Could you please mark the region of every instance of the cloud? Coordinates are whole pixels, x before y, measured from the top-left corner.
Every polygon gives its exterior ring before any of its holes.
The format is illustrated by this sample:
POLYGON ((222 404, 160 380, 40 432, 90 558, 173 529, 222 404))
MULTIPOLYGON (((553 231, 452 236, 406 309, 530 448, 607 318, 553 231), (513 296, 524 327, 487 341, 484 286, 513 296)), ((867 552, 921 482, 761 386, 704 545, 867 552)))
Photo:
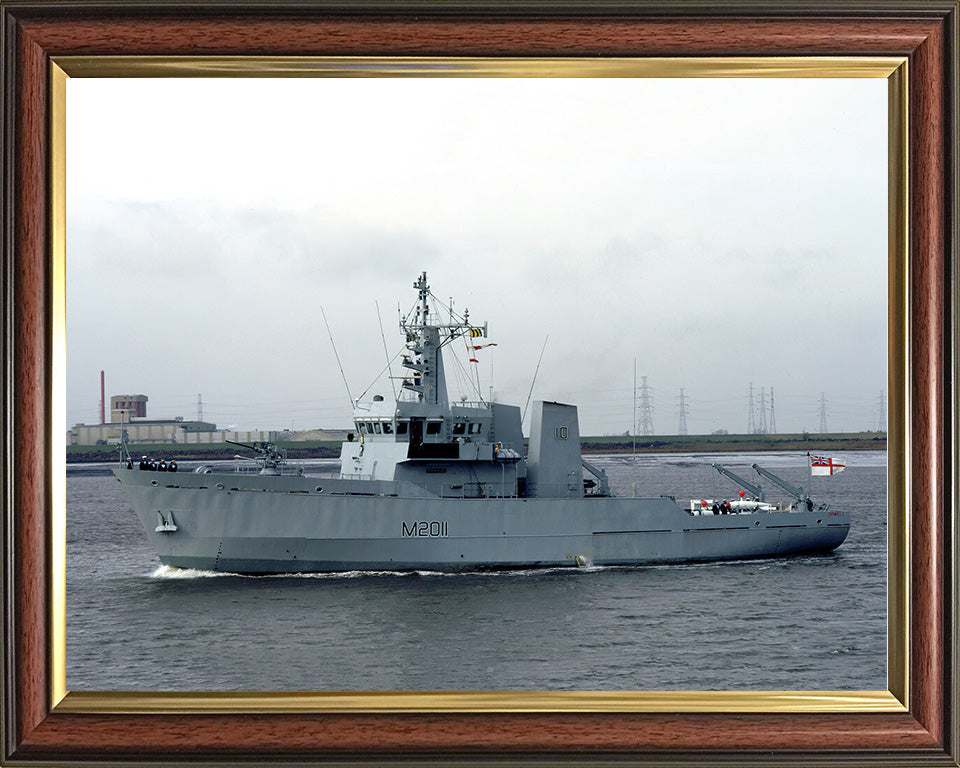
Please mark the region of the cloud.
POLYGON ((881 83, 833 81, 337 81, 273 82, 72 82, 68 84, 68 409, 71 415, 95 409, 98 369, 107 368, 109 388, 150 393, 152 410, 190 410, 199 391, 216 419, 249 427, 303 418, 315 426, 342 426, 350 415, 320 308, 325 312, 352 390, 361 391, 384 367, 378 305, 389 350, 397 350, 396 306, 413 304, 412 280, 426 269, 436 294, 488 323, 498 347, 486 350, 480 370, 506 398, 523 404, 544 337, 550 335, 535 394, 578 399, 586 431, 621 431, 631 412, 633 358, 655 386, 664 430, 680 386, 691 395, 691 426, 738 428, 750 380, 784 393, 780 429, 799 427, 802 404, 824 389, 832 397, 874 397, 885 381, 886 242, 885 94, 881 83))

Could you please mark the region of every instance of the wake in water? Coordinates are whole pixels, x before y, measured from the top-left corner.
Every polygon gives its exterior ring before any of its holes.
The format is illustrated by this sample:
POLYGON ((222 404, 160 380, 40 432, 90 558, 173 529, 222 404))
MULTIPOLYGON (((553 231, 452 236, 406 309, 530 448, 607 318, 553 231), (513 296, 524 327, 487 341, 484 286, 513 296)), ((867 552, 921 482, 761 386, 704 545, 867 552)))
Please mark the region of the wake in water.
POLYGON ((185 569, 164 565, 160 565, 150 576, 151 578, 164 579, 194 579, 212 577, 218 577, 236 575, 222 572, 217 572, 194 569, 185 569))
POLYGON ((492 569, 483 569, 448 571, 414 570, 360 570, 333 572, 300 572, 261 574, 245 574, 229 572, 179 568, 174 566, 161 565, 149 577, 154 579, 183 580, 224 577, 259 579, 353 579, 367 577, 462 577, 466 576, 509 577, 540 575, 556 573, 591 573, 618 568, 618 566, 599 566, 591 565, 572 568, 568 566, 555 566, 539 568, 509 569, 496 570, 492 569))
POLYGON ((568 574, 594 573, 614 571, 665 570, 723 570, 739 565, 758 566, 762 569, 786 567, 793 563, 829 559, 840 559, 838 553, 825 553, 769 558, 752 558, 718 561, 643 564, 637 565, 597 565, 587 562, 575 567, 565 566, 552 566, 536 568, 498 569, 480 569, 449 571, 419 570, 358 570, 331 572, 299 572, 260 574, 246 574, 230 572, 180 568, 161 564, 149 577, 154 579, 181 580, 227 577, 254 579, 355 579, 367 577, 442 578, 475 577, 479 576, 503 578, 537 576, 561 573, 568 574))

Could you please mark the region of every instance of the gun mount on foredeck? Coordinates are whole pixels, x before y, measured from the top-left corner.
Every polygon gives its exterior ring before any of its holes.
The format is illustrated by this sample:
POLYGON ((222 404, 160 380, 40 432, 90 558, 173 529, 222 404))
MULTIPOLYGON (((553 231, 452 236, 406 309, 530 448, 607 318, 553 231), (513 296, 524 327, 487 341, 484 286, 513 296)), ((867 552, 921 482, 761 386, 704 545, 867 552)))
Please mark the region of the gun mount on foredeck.
POLYGON ((226 439, 225 443, 236 445, 254 451, 256 455, 252 458, 260 467, 259 475, 280 475, 282 466, 286 460, 286 449, 280 449, 277 445, 264 441, 256 441, 252 444, 243 443, 226 439))

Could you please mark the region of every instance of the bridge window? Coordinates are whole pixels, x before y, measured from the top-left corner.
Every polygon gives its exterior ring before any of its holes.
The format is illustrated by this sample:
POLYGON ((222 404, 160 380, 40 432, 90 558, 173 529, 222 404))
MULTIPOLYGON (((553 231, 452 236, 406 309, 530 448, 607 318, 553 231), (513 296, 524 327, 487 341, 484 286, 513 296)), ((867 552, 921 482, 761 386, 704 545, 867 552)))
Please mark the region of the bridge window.
POLYGON ((442 422, 438 421, 431 421, 427 422, 426 429, 426 435, 439 435, 441 432, 442 422))
POLYGON ((466 423, 454 423, 452 430, 453 435, 461 435, 465 434, 466 427, 466 423))
POLYGON ((384 434, 393 434, 393 427, 391 422, 383 422, 382 427, 384 434))
POLYGON ((481 429, 481 423, 470 423, 469 428, 469 434, 476 434, 480 433, 481 429))
POLYGON ((356 422, 357 429, 360 434, 365 434, 366 431, 364 422, 356 422))
POLYGON ((399 421, 397 424, 397 435, 406 435, 408 430, 408 422, 404 421, 399 421))
POLYGON ((375 422, 373 423, 374 431, 377 435, 381 433, 381 423, 379 422, 375 422))

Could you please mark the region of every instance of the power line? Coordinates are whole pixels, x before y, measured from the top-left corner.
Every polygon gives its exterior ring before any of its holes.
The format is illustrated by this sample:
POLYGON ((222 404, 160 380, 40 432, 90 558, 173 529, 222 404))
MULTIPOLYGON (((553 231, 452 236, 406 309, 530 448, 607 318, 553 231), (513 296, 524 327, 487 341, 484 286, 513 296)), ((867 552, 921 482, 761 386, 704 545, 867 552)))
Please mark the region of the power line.
POLYGON ((766 405, 766 395, 765 388, 761 387, 759 411, 759 420, 757 428, 757 432, 760 434, 767 434, 766 405))
POLYGON ((678 435, 687 435, 687 406, 685 396, 684 388, 680 388, 679 393, 679 414, 678 435))
POLYGON ((827 434, 827 418, 825 393, 821 392, 819 407, 820 434, 827 434))
POLYGON ((652 389, 647 383, 647 376, 641 376, 640 399, 640 434, 646 436, 651 436, 655 434, 653 420, 653 406, 651 394, 652 389))
POLYGON ((633 439, 633 451, 634 459, 635 461, 636 447, 637 425, 637 370, 636 357, 634 363, 633 390, 632 402, 633 408, 633 429, 632 433, 633 439))
POLYGON ((774 389, 771 385, 770 392, 770 425, 769 430, 771 434, 776 434, 776 427, 774 405, 774 389))

